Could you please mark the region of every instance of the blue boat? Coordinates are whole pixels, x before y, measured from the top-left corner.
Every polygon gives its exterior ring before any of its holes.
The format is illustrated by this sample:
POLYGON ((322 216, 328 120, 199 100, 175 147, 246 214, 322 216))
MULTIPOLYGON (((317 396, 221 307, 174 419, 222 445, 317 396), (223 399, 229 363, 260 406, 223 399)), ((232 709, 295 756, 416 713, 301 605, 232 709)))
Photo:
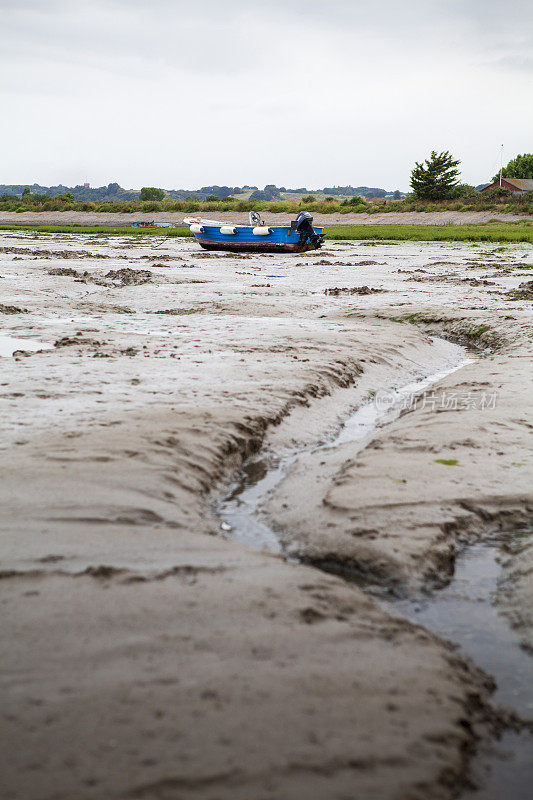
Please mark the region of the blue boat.
POLYGON ((213 220, 206 220, 191 218, 184 219, 184 223, 188 225, 196 240, 206 250, 223 250, 237 252, 302 252, 310 250, 319 249, 323 243, 322 228, 313 228, 308 221, 313 219, 308 214, 307 226, 304 232, 295 221, 289 226, 269 226, 264 223, 256 212, 250 212, 250 225, 246 226, 230 224, 213 220))

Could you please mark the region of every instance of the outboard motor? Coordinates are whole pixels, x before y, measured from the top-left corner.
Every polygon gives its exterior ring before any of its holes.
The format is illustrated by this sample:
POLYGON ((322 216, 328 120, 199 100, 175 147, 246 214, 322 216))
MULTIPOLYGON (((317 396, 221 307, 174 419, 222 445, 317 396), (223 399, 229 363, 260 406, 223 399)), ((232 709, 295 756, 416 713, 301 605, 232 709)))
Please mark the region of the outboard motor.
POLYGON ((260 213, 253 211, 249 212, 249 222, 251 227, 264 226, 265 224, 261 217, 260 213))
POLYGON ((301 211, 295 220, 291 222, 291 231, 297 231, 300 235, 299 242, 299 246, 304 246, 308 240, 313 244, 315 248, 319 248, 323 242, 323 238, 315 233, 312 225, 313 217, 308 211, 301 211))

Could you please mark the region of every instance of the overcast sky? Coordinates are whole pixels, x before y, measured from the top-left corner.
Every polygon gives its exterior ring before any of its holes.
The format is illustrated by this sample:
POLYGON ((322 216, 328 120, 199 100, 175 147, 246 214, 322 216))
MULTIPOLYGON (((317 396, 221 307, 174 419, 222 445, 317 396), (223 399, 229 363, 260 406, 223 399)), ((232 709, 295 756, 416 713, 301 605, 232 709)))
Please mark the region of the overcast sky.
POLYGON ((154 185, 169 188, 195 188, 208 184, 305 186, 311 188, 346 184, 408 189, 413 162, 427 157, 432 149, 448 149, 462 161, 462 180, 475 184, 487 181, 499 166, 499 147, 504 143, 504 161, 533 149, 533 0, 337 0, 261 0, 0 0, 0 85, 2 114, 0 183, 76 184, 87 180, 94 186, 116 181, 126 188, 154 185))

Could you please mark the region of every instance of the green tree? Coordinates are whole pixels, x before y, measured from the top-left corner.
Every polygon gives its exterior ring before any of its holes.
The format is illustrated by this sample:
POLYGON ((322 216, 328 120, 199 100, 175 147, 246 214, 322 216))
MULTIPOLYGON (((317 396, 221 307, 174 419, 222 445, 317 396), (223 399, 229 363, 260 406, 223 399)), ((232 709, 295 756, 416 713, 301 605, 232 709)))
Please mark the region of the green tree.
POLYGON ((27 187, 23 190, 22 194, 22 198, 31 196, 31 191, 29 187, 27 187))
POLYGON ((455 187, 451 193, 452 199, 461 199, 466 201, 479 199, 479 194, 475 187, 467 184, 460 184, 455 187))
POLYGON ((142 187, 140 194, 140 201, 159 201, 164 199, 165 195, 165 191, 162 189, 154 187, 142 187))
POLYGON ((438 153, 432 150, 430 158, 421 163, 415 162, 415 166, 412 171, 410 184, 417 198, 431 200, 440 200, 449 198, 458 182, 457 178, 460 172, 457 168, 461 161, 454 160, 448 150, 438 153))
MULTIPOLYGON (((524 154, 517 156, 513 159, 502 169, 502 178, 533 179, 533 154, 524 154)), ((499 172, 492 178, 492 182, 499 180, 499 172)))

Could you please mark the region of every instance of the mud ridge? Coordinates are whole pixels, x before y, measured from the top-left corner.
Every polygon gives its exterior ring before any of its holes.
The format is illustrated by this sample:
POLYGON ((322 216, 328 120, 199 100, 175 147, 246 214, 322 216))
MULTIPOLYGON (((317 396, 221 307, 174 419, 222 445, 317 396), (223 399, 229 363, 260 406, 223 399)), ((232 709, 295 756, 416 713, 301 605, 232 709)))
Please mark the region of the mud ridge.
POLYGON ((205 574, 212 575, 227 571, 224 567, 206 567, 190 564, 182 564, 160 571, 141 572, 109 565, 101 564, 97 566, 89 566, 80 571, 71 571, 58 569, 4 570, 0 571, 0 580, 28 580, 60 577, 76 579, 85 577, 89 577, 99 581, 111 581, 116 579, 120 583, 126 584, 143 583, 154 581, 162 581, 172 577, 187 579, 194 579, 199 575, 205 574))

